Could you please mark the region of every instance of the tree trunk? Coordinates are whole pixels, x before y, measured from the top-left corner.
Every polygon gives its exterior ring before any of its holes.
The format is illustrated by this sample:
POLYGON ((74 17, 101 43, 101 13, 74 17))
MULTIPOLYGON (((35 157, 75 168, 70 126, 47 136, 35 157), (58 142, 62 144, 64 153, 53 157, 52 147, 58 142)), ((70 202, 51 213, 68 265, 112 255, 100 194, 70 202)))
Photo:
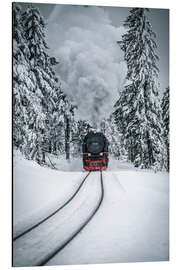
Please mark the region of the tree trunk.
POLYGON ((151 166, 152 165, 154 160, 153 159, 152 142, 151 144, 151 142, 148 131, 147 130, 147 135, 146 133, 147 139, 148 150, 149 160, 149 165, 151 166))
POLYGON ((44 136, 44 131, 42 130, 38 132, 37 143, 36 161, 40 164, 40 165, 45 164, 45 152, 43 148, 44 148, 44 142, 43 144, 44 136))
POLYGON ((65 146, 66 160, 69 160, 70 158, 70 123, 69 119, 67 115, 65 115, 65 146))

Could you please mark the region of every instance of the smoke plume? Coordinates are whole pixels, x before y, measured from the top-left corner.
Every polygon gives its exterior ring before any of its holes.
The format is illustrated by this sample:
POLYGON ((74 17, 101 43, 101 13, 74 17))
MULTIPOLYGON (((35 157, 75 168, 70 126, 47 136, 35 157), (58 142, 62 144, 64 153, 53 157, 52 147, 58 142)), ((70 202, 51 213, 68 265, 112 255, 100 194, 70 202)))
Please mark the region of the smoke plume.
POLYGON ((100 7, 90 7, 63 5, 57 5, 54 9, 49 18, 48 23, 48 40, 51 45, 53 52, 59 61, 57 69, 64 90, 78 107, 77 113, 79 118, 88 120, 96 127, 102 119, 109 116, 113 109, 113 105, 118 98, 118 91, 120 91, 124 82, 126 71, 126 66, 122 59, 122 53, 117 43, 124 31, 122 27, 118 28, 112 25, 107 13, 100 7))

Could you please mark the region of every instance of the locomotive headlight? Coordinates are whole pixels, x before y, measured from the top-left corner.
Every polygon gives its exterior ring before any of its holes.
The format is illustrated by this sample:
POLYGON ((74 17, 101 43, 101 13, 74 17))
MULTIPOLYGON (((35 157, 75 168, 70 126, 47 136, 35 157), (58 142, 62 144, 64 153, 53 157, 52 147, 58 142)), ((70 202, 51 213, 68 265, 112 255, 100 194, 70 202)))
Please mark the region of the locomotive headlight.
POLYGON ((104 156, 103 155, 102 151, 101 153, 99 153, 100 156, 104 156))
POLYGON ((91 155, 91 153, 88 153, 89 158, 91 155))

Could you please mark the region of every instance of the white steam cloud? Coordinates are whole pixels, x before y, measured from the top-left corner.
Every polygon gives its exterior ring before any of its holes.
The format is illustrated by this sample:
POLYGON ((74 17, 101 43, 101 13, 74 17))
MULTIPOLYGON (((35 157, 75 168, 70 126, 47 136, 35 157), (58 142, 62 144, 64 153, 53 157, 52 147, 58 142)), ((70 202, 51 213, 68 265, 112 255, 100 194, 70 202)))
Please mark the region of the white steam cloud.
POLYGON ((49 43, 52 44, 53 52, 60 62, 57 69, 64 90, 78 106, 78 114, 79 118, 89 120, 95 127, 104 118, 109 116, 113 109, 113 105, 118 98, 118 93, 121 89, 125 80, 126 70, 125 64, 122 60, 122 54, 117 43, 124 31, 122 27, 119 28, 112 26, 108 15, 102 8, 98 7, 68 6, 62 5, 55 7, 48 20, 48 35, 49 43))

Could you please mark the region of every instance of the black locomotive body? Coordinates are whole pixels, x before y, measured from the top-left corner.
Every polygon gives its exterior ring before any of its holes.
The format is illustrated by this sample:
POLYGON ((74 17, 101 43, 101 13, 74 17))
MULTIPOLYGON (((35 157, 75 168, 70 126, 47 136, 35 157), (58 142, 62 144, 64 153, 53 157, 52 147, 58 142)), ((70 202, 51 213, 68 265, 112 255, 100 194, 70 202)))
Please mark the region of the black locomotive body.
POLYGON ((106 170, 108 166, 108 141, 104 135, 102 134, 104 133, 94 131, 90 131, 85 137, 83 141, 82 152, 83 150, 83 168, 88 171, 97 170, 106 170))

